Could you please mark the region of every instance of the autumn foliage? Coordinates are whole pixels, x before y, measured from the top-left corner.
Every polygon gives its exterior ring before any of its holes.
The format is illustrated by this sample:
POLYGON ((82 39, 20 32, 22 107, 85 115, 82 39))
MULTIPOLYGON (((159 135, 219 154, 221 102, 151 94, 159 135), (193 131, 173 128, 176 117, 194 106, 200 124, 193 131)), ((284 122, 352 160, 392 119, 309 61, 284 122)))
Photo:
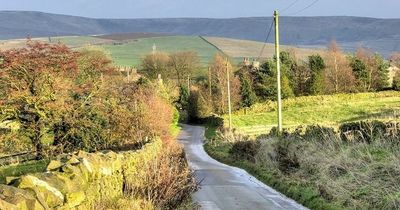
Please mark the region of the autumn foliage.
POLYGON ((0 144, 14 142, 17 146, 19 141, 29 141, 38 158, 48 155, 79 149, 90 151, 109 148, 120 148, 136 146, 151 140, 154 136, 168 135, 172 120, 173 110, 167 98, 159 96, 157 85, 149 83, 144 84, 132 82, 127 84, 118 72, 111 66, 111 58, 99 49, 89 48, 78 51, 73 51, 61 44, 50 44, 28 41, 27 47, 0 52, 1 61, 0 66, 0 122, 11 122, 17 125, 17 129, 6 129, 6 132, 0 132, 0 144))

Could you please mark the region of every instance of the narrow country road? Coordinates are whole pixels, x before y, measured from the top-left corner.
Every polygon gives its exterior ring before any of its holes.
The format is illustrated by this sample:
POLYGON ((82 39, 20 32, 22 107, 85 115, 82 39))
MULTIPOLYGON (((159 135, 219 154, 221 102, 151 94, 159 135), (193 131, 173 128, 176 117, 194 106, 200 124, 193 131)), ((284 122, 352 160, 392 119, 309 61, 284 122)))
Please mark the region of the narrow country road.
POLYGON ((307 209, 289 198, 288 198, 262 183, 242 169, 228 166, 217 161, 208 156, 208 154, 203 150, 204 128, 200 126, 182 125, 183 127, 178 140, 183 144, 190 167, 195 171, 197 181, 201 181, 200 188, 193 196, 194 201, 200 205, 200 209, 215 210, 221 209, 222 210, 247 209, 255 210, 260 209, 307 209))

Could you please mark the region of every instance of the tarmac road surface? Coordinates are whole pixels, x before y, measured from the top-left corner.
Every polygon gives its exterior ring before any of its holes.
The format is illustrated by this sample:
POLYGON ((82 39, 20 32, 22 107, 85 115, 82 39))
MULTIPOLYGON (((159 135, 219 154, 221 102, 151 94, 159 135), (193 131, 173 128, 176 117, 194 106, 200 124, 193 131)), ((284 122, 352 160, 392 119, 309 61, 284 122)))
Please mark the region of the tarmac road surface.
POLYGON ((215 160, 208 156, 203 147, 204 133, 204 127, 200 126, 182 125, 182 130, 178 139, 182 145, 183 144, 190 167, 195 171, 196 180, 200 182, 200 189, 193 195, 193 199, 200 207, 200 209, 209 210, 225 210, 246 209, 253 210, 262 209, 267 210, 283 209, 287 210, 292 209, 308 209, 283 195, 259 181, 244 170, 226 165, 215 160))

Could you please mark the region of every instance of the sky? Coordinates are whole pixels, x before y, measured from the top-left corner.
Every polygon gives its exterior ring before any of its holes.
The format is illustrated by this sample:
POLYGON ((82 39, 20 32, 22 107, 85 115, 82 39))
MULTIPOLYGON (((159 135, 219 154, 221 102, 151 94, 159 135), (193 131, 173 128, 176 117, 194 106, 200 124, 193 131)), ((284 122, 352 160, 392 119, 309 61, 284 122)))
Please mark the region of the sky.
POLYGON ((225 18, 240 17, 249 17, 272 16, 273 11, 277 9, 281 11, 281 15, 294 16, 357 16, 381 18, 400 18, 400 0, 0 0, 0 10, 12 10, 35 11, 98 18, 160 18, 183 17, 225 18))

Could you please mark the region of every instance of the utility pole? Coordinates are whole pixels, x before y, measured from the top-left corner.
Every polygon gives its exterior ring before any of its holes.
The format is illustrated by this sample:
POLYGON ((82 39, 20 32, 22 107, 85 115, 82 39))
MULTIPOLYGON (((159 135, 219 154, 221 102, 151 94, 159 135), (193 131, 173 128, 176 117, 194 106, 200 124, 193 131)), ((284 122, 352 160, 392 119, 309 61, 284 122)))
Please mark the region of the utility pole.
POLYGON ((282 132, 282 110, 281 91, 281 81, 280 62, 280 58, 279 39, 279 18, 278 11, 276 10, 274 11, 275 31, 275 48, 277 73, 277 95, 278 115, 278 136, 280 136, 282 132))
POLYGON ((187 88, 190 95, 190 75, 188 75, 187 78, 187 88))
POLYGON ((228 105, 229 121, 229 131, 231 131, 232 127, 232 123, 231 106, 231 102, 230 85, 230 80, 228 64, 228 60, 226 57, 226 68, 227 80, 228 98, 228 105))
POLYGON ((208 67, 208 81, 209 85, 208 83, 209 88, 209 92, 210 98, 211 99, 212 94, 211 83, 212 85, 211 80, 211 69, 212 68, 208 67))

